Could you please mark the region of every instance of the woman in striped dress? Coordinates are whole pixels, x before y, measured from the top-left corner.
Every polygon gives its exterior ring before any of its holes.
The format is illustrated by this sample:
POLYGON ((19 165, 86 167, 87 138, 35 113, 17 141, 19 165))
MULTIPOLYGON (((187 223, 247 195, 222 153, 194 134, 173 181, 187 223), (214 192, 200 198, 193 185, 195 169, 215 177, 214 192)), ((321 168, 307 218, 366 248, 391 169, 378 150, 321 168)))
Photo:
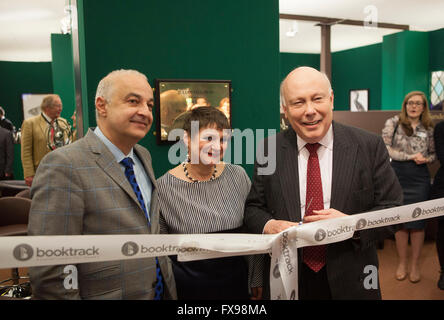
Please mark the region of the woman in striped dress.
MULTIPOLYGON (((215 233, 231 233, 242 232, 244 208, 245 201, 250 189, 250 180, 243 167, 221 162, 231 130, 227 119, 223 113, 214 107, 201 107, 188 112, 184 122, 184 142, 188 149, 188 160, 174 168, 158 179, 158 187, 161 210, 160 221, 161 233, 184 234, 215 233)), ((219 300, 224 299, 258 299, 261 295, 261 256, 231 257, 185 262, 178 262, 175 256, 172 256, 173 267, 179 299, 219 300)))

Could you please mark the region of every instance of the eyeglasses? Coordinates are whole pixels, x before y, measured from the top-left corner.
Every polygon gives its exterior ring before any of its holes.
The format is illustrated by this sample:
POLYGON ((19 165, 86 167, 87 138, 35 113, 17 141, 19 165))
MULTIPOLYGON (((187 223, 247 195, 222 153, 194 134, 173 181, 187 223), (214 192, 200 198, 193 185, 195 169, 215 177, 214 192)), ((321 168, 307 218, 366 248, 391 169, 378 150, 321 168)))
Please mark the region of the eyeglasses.
POLYGON ((421 106, 425 104, 423 102, 415 101, 408 101, 407 104, 408 106, 412 106, 416 105, 417 106, 421 106))

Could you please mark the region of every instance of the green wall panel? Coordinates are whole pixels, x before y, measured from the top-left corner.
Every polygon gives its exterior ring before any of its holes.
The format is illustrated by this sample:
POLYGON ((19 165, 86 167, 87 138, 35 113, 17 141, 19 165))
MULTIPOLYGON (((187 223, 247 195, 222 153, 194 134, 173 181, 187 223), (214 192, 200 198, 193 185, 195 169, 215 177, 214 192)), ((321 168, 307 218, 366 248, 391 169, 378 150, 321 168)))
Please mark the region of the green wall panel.
POLYGON ((280 53, 280 82, 294 69, 298 67, 305 66, 309 66, 319 70, 320 66, 320 54, 314 54, 292 53, 280 53))
MULTIPOLYGON (((381 101, 381 87, 380 83, 381 75, 381 44, 362 47, 332 53, 332 87, 334 91, 335 99, 335 110, 349 110, 349 89, 369 89, 369 99, 370 103, 369 108, 371 110, 379 109, 381 101)), ((320 54, 280 53, 280 62, 281 80, 292 70, 299 66, 310 66, 319 70, 320 68, 320 54)))
MULTIPOLYGON (((21 95, 25 93, 44 94, 53 92, 51 66, 51 62, 18 62, 0 61, 0 104, 5 110, 7 118, 9 118, 17 128, 20 128, 23 121, 23 113, 21 95)), ((16 179, 23 179, 23 172, 20 155, 20 145, 14 145, 14 175, 16 179)))
POLYGON ((351 89, 369 89, 369 110, 379 110, 381 103, 381 44, 366 46, 332 53, 332 86, 335 98, 335 110, 349 110, 349 93, 351 89))
POLYGON ((444 70, 444 28, 435 31, 429 32, 429 53, 430 67, 430 71, 444 70))
POLYGON ((397 110, 401 108, 402 102, 406 94, 411 91, 416 90, 422 91, 427 94, 429 90, 429 81, 430 76, 429 67, 429 41, 427 32, 405 31, 383 37, 382 51, 382 109, 387 110, 397 110))
MULTIPOLYGON (((95 126, 94 109, 94 98, 96 87, 100 79, 112 70, 123 68, 133 68, 145 73, 153 87, 155 78, 225 79, 232 80, 232 113, 233 127, 241 129, 250 128, 279 128, 279 33, 278 0, 265 0, 253 1, 245 0, 217 1, 195 0, 191 4, 186 1, 143 1, 97 0, 95 1, 79 1, 79 16, 84 25, 79 30, 82 69, 87 85, 87 101, 89 116, 89 126, 95 126)), ((173 166, 167 160, 168 146, 156 146, 154 133, 156 122, 147 136, 141 141, 152 153, 156 175, 159 176, 173 166)), ((251 173, 252 165, 243 165, 251 173)))
POLYGON ((61 116, 69 121, 69 123, 72 123, 71 118, 75 109, 76 102, 75 101, 75 96, 74 73, 72 47, 71 35, 67 34, 52 34, 51 37, 52 61, 52 66, 53 92, 59 95, 61 98, 63 106, 63 110, 61 116))

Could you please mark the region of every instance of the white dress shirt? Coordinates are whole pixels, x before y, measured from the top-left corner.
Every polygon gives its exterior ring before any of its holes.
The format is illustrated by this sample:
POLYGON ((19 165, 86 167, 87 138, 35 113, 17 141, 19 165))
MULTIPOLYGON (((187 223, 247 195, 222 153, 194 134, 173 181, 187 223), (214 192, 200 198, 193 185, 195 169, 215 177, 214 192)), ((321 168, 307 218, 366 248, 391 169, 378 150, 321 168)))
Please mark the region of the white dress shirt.
MULTIPOLYGON (((330 209, 333 161, 333 128, 331 124, 330 127, 326 134, 319 142, 320 146, 317 151, 321 174, 323 195, 324 209, 330 209)), ((307 143, 297 135, 297 145, 299 153, 298 156, 299 184, 301 211, 301 221, 305 215, 306 199, 307 171, 307 167, 309 156, 309 152, 305 146, 307 143)))

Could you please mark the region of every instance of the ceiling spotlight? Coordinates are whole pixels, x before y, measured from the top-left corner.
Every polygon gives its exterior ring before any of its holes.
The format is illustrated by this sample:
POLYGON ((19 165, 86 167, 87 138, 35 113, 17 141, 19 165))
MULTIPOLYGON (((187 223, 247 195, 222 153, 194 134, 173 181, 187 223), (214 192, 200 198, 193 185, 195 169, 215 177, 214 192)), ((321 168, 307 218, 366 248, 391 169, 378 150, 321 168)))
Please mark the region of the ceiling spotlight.
POLYGON ((291 26, 287 32, 286 31, 286 36, 289 37, 294 37, 298 31, 298 23, 295 21, 294 20, 291 26))

